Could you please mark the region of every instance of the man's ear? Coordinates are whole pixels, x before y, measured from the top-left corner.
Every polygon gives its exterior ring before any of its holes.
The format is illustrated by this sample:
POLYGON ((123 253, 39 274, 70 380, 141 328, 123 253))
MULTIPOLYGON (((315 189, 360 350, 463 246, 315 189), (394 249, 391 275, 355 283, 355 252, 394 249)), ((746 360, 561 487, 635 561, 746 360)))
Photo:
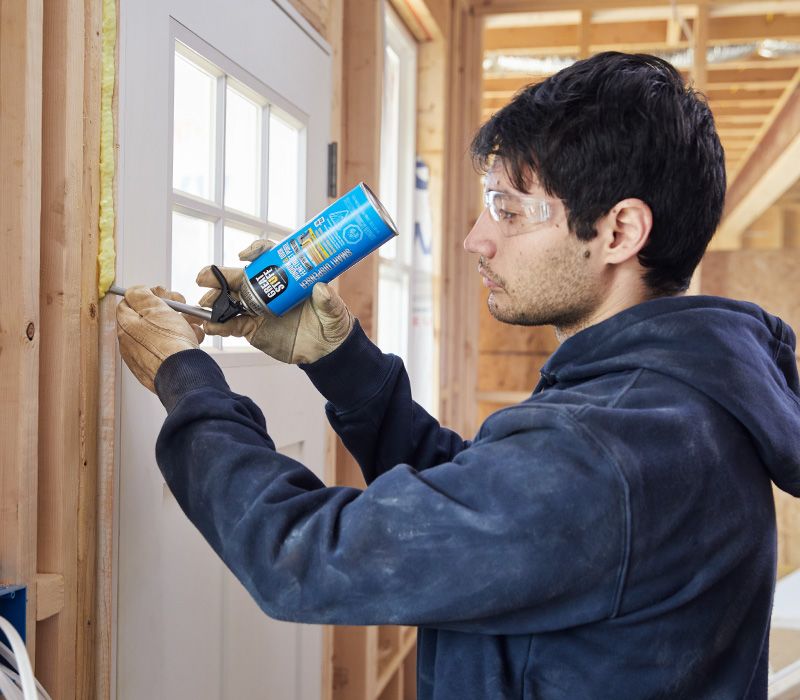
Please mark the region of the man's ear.
POLYGON ((609 264, 620 264, 636 256, 648 241, 653 221, 652 212, 649 206, 642 200, 635 198, 628 198, 619 202, 604 216, 598 220, 596 228, 602 240, 602 249, 601 253, 605 262, 609 264))

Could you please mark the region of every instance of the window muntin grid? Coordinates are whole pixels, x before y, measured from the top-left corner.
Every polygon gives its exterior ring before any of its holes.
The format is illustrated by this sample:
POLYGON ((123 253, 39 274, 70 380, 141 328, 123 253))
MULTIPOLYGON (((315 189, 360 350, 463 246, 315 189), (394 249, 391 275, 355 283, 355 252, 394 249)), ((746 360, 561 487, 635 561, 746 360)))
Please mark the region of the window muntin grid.
MULTIPOLYGON (((202 266, 212 263, 231 266, 247 264, 238 260, 237 252, 258 237, 282 238, 296 230, 304 220, 305 190, 306 116, 286 103, 251 75, 199 40, 191 43, 176 38, 173 64, 172 167, 170 202, 172 231, 170 253, 171 287, 195 302, 203 292, 194 283, 194 277, 202 266)), ((215 337, 203 344, 214 348, 243 350, 250 347, 245 341, 215 337)))

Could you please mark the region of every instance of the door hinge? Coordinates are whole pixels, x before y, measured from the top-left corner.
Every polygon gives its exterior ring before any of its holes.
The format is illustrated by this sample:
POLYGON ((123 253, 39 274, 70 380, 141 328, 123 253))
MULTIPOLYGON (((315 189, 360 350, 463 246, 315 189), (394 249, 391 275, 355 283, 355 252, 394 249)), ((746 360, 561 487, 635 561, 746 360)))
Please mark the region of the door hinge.
POLYGON ((328 144, 328 163, 327 194, 329 198, 336 198, 338 191, 337 173, 338 163, 338 142, 332 142, 328 144))

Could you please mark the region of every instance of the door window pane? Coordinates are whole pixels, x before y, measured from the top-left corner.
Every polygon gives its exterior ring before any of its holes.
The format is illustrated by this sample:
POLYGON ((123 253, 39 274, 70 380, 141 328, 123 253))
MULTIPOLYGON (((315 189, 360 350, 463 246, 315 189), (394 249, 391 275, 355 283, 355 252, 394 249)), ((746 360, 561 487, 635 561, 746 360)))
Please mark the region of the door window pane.
POLYGON ((223 261, 223 265, 230 267, 244 267, 248 262, 239 260, 238 254, 253 243, 260 236, 252 232, 229 226, 225 226, 224 230, 223 261))
POLYGON ((185 295, 188 304, 196 305, 205 290, 198 287, 195 280, 199 270, 213 262, 213 224, 209 221, 173 212, 172 221, 172 252, 171 289, 185 295))
POLYGON ((175 57, 174 96, 173 159, 173 188, 212 201, 214 190, 216 89, 217 78, 197 66, 177 51, 175 57))
MULTIPOLYGON (((245 267, 248 263, 245 261, 240 261, 238 256, 239 252, 243 250, 253 243, 259 236, 254 233, 230 226, 225 226, 223 245, 224 249, 223 258, 223 265, 229 267, 245 267)), ((222 339, 223 348, 245 348, 250 347, 249 342, 242 338, 228 337, 222 339)))
POLYGON ((225 144, 225 206, 256 216, 260 216, 261 198, 261 141, 262 107, 229 86, 226 92, 225 144))
POLYGON ((407 358, 408 342, 408 301, 409 295, 407 275, 382 266, 379 283, 378 344, 383 351, 395 354, 403 358, 407 358))
POLYGON ((300 158, 300 130, 282 118, 273 111, 270 115, 269 162, 269 179, 268 218, 273 223, 295 230, 300 226, 299 216, 300 158))

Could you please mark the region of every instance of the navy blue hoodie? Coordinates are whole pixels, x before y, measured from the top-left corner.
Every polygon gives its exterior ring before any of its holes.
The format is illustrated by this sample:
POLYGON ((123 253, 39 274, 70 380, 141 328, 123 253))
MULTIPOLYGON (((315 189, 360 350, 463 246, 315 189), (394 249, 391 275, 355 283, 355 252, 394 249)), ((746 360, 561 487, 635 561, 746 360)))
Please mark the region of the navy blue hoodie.
POLYGON ((766 698, 769 619, 776 569, 776 534, 771 482, 800 496, 800 408, 794 334, 783 322, 751 304, 710 297, 662 298, 635 306, 570 338, 551 356, 530 399, 489 416, 471 443, 445 429, 411 400, 408 378, 398 357, 381 354, 357 326, 340 349, 303 369, 326 398, 329 421, 361 465, 369 488, 325 487, 306 467, 275 452, 260 411, 248 398, 231 393, 216 363, 199 349, 168 357, 157 374, 156 388, 169 413, 157 443, 157 462, 182 508, 266 613, 275 618, 309 623, 418 625, 418 694, 419 700, 521 698, 570 700, 596 698, 766 698))

